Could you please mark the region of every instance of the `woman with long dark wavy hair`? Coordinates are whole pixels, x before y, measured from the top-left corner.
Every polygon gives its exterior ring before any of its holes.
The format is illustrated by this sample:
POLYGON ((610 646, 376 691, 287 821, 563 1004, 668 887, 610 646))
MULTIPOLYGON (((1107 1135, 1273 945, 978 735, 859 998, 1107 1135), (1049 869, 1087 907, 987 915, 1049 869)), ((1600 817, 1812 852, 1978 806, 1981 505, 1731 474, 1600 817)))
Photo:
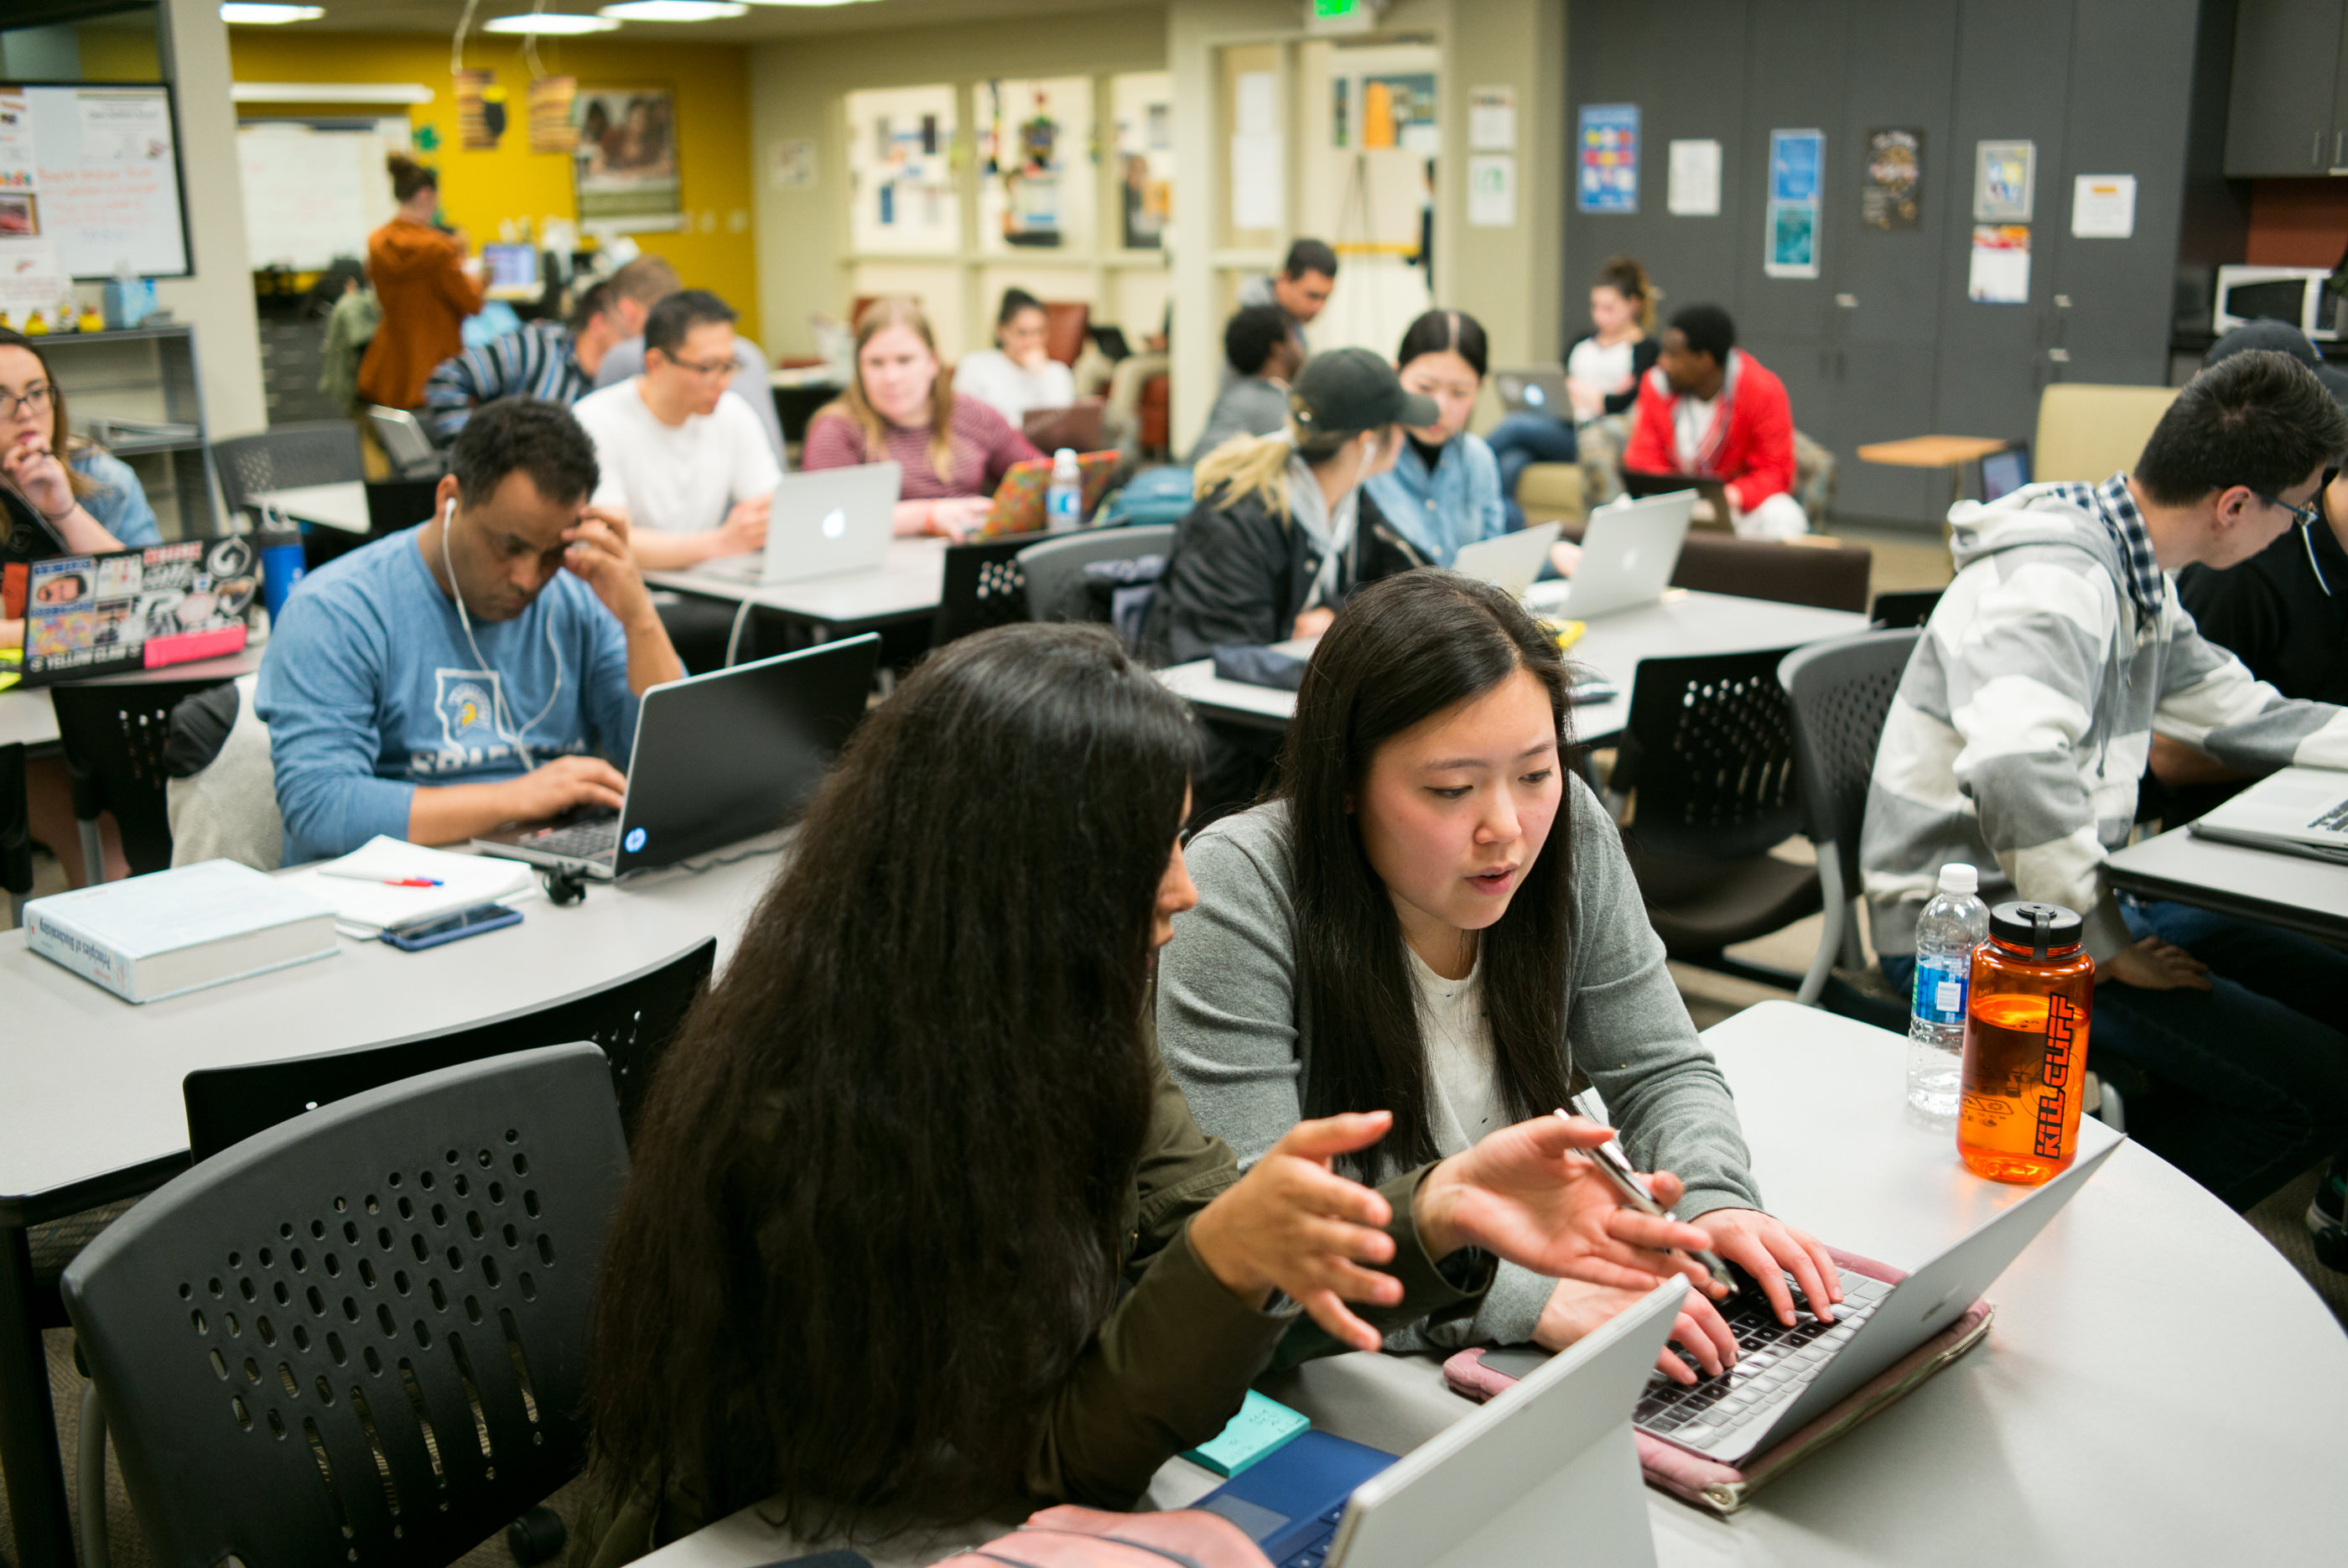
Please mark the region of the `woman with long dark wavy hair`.
MULTIPOLYGON (((1634 1162, 1673 1171, 1687 1186, 1678 1206, 1719 1253, 1750 1271, 1787 1324, 1795 1312, 1781 1268, 1816 1305, 1838 1298, 1838 1274, 1820 1244, 1761 1212, 1730 1093, 1674 990, 1612 820, 1569 767, 1567 671, 1555 644, 1508 593, 1454 573, 1423 569, 1375 584, 1354 597, 1314 650, 1285 739, 1275 799, 1209 827, 1189 847, 1201 897, 1162 956, 1158 1016, 1167 1063, 1203 1126, 1248 1161, 1306 1118, 1377 1106, 1393 1111, 1393 1134, 1347 1167, 1366 1179, 1469 1146, 1490 1130, 1561 1104, 1584 1078, 1598 1088, 1634 1162)), ((1473 1319, 1406 1330, 1395 1344, 1534 1343, 1560 1349, 1629 1303, 1627 1295, 1505 1267, 1473 1319)), ((1692 1294, 1673 1336, 1707 1375, 1735 1357, 1734 1336, 1711 1304, 1692 1294)), ((1696 1376, 1667 1347, 1658 1364, 1683 1382, 1696 1376)))
POLYGON ((1371 1349, 1395 1324, 1472 1314, 1499 1256, 1543 1272, 1640 1290, 1693 1265, 1651 1248, 1695 1245, 1700 1232, 1619 1208, 1589 1163, 1568 1153, 1604 1138, 1591 1124, 1548 1115, 1370 1189, 1328 1168, 1386 1134, 1383 1111, 1300 1123, 1241 1176, 1227 1147, 1201 1134, 1158 1058, 1148 1007, 1150 956, 1194 899, 1179 842, 1197 743, 1187 708, 1097 626, 1025 624, 960 639, 922 664, 852 738, 723 975, 692 1010, 653 1084, 595 1305, 591 1385, 597 1522, 582 1531, 591 1563, 613 1564, 749 1503, 797 1541, 925 1530, 1052 1501, 1127 1508, 1167 1457, 1219 1432, 1302 1309, 1343 1343, 1371 1349))

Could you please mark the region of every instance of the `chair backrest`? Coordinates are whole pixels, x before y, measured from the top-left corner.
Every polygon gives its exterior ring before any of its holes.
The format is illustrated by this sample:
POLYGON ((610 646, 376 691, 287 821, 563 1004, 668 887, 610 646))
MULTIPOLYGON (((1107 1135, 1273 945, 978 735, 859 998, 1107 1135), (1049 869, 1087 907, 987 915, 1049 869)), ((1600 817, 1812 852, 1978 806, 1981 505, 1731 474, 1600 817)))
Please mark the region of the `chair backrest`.
POLYGON ((1778 667, 1778 677, 1788 696, 1807 831, 1823 858, 1830 845, 1841 866, 1843 889, 1855 894, 1859 887, 1859 849, 1869 780, 1890 704, 1921 634, 1913 628, 1870 632, 1807 645, 1787 655, 1778 667))
POLYGON ((593 1284, 628 1161, 600 1051, 580 1043, 456 1067, 375 1089, 251 1139, 172 1180, 104 1232, 67 1268, 61 1287, 150 1552, 163 1564, 283 1563, 427 1565, 451 1562, 563 1484, 582 1460, 585 1351, 593 1284))
POLYGON ((2175 387, 2055 382, 2043 389, 2033 446, 2034 480, 2098 483, 2117 469, 2134 468, 2155 425, 2178 394, 2175 387))
POLYGON ((1694 859, 1738 860, 1758 855, 1799 830, 1801 823, 1789 702, 1776 673, 1788 650, 1643 660, 1637 666, 1625 735, 1617 757, 1612 788, 1636 790, 1635 814, 1629 832, 1645 852, 1694 859))
POLYGON ((1872 552, 1865 546, 1821 538, 1817 542, 1743 539, 1725 533, 1689 532, 1671 580, 1674 587, 1852 612, 1867 609, 1872 552))
POLYGON ((592 995, 498 1022, 372 1047, 188 1073, 182 1080, 192 1159, 199 1161, 272 1127, 376 1088, 457 1065, 577 1041, 592 1042, 605 1056, 623 1128, 632 1134, 658 1061, 712 972, 716 946, 714 937, 675 959, 592 995))
POLYGON ((941 601, 933 621, 932 643, 934 647, 983 629, 1027 618, 1026 581, 1018 558, 1035 535, 1020 534, 947 547, 941 601))
POLYGON ((1073 368, 1086 342, 1090 306, 1086 302, 1051 301, 1044 304, 1046 319, 1045 352, 1049 357, 1073 368))
POLYGON ((1918 628, 1924 625, 1946 590, 1880 593, 1874 597, 1869 612, 1871 624, 1879 629, 1918 628))
POLYGON ((1175 526, 1163 524, 1107 528, 1051 539, 1028 545, 1018 557, 1027 581, 1027 614, 1036 621, 1086 621, 1105 618, 1096 614, 1086 582, 1084 567, 1095 562, 1167 555, 1172 550, 1175 526))
POLYGON ((210 444, 225 500, 231 510, 252 510, 251 497, 259 492, 317 484, 360 480, 366 478, 361 444, 356 428, 346 420, 326 420, 281 425, 257 434, 215 441, 210 444))
POLYGON ((24 763, 24 746, 20 743, 0 744, 0 890, 20 898, 30 893, 34 882, 30 846, 29 809, 24 763))
POLYGON ((181 699, 223 683, 215 678, 207 680, 58 686, 51 690, 67 769, 74 813, 78 820, 94 821, 102 811, 111 811, 118 820, 126 858, 134 875, 170 868, 172 848, 166 793, 167 775, 163 755, 170 738, 170 715, 181 699))

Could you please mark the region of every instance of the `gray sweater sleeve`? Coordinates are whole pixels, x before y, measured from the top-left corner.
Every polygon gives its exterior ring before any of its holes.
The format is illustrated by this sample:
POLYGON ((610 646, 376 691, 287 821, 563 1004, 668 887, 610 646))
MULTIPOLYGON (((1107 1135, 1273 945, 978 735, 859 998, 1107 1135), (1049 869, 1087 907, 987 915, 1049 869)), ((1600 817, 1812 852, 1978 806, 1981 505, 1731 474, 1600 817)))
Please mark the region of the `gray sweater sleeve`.
MULTIPOLYGON (((1186 855, 1201 902, 1175 921, 1175 938, 1159 956, 1159 1019, 1161 1053, 1202 1129, 1231 1145, 1243 1168, 1260 1157, 1302 1117, 1303 1073, 1310 1044, 1298 1026, 1284 808, 1272 805, 1223 820, 1194 839, 1186 855)), ((1568 788, 1576 900, 1575 951, 1568 1031, 1572 1059, 1598 1086, 1639 1168, 1671 1170, 1689 1185, 1678 1214, 1687 1219, 1719 1207, 1760 1207, 1729 1090, 1673 988, 1614 828, 1578 778, 1568 788)), ((1551 1288, 1550 1281, 1505 1262, 1474 1319, 1394 1331, 1386 1340, 1392 1350, 1528 1341, 1551 1288)))

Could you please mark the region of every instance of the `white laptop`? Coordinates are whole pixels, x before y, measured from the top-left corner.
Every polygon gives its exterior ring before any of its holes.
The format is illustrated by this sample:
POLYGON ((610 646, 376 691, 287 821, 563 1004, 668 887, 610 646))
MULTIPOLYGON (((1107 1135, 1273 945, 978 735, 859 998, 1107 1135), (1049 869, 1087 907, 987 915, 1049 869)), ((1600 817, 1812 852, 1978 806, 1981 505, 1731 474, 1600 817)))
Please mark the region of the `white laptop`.
POLYGON ((1585 621, 1624 609, 1657 603, 1672 576, 1687 533, 1696 492, 1692 490, 1599 508, 1591 513, 1581 549, 1581 560, 1570 582, 1540 583, 1524 595, 1529 608, 1585 621))
POLYGON ((1401 1459, 1384 1465, 1377 1452, 1309 1431, 1196 1504, 1234 1520, 1284 1568, 1486 1568, 1570 1562, 1581 1568, 1650 1568, 1655 1560, 1643 1480, 1628 1415, 1687 1295, 1684 1280, 1661 1284, 1599 1329, 1401 1459))
POLYGON ((765 552, 722 558, 700 567, 703 572, 769 586, 876 570, 884 562, 893 533, 894 508, 900 497, 902 469, 899 462, 887 462, 786 474, 774 490, 765 552))
POLYGON ((2288 767, 2250 787, 2189 825, 2195 836, 2328 860, 2348 861, 2348 774, 2330 769, 2288 767))
POLYGON ((1560 532, 1560 525, 1550 521, 1461 547, 1452 568, 1464 575, 1489 583, 1514 597, 1522 597, 1537 578, 1560 532))
POLYGON ((1494 386, 1509 412, 1546 412, 1570 424, 1575 420, 1568 395, 1567 377, 1562 363, 1549 365, 1500 369, 1494 374, 1494 386))

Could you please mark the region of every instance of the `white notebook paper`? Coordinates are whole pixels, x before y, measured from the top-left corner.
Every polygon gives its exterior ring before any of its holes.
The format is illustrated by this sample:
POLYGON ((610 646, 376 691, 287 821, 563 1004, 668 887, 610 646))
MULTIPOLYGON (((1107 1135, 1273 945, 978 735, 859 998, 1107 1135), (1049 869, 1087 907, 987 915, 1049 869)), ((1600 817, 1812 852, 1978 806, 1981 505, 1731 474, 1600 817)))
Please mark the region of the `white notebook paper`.
POLYGON ((508 903, 537 893, 531 867, 525 862, 427 848, 379 835, 347 856, 286 873, 280 881, 294 883, 335 910, 338 930, 355 937, 372 938, 385 929, 397 930, 487 903, 508 903), (437 879, 440 886, 418 888, 386 885, 405 878, 437 879))

